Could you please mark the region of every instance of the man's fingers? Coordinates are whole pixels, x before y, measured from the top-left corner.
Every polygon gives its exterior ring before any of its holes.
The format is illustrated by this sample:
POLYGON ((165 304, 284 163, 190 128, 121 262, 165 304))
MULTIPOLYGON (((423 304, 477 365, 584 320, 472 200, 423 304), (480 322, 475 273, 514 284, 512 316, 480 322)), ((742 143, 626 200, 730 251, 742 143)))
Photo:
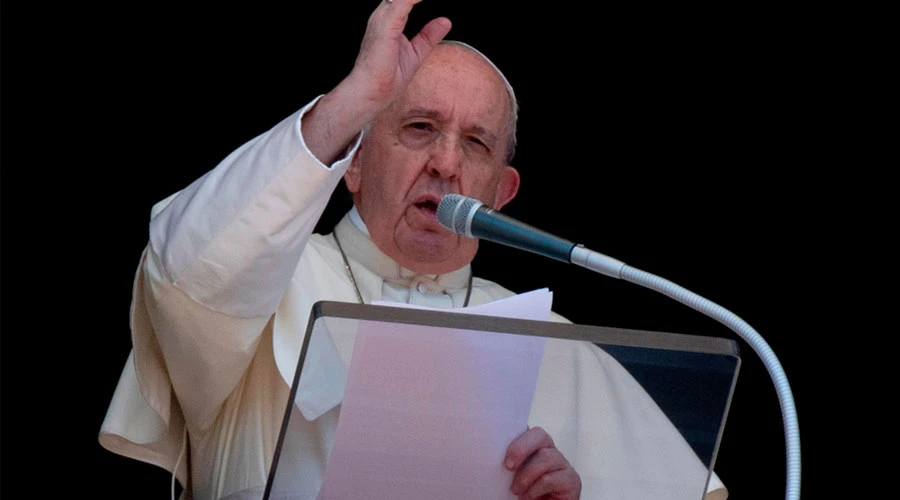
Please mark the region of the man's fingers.
POLYGON ((540 427, 530 428, 517 438, 509 445, 504 462, 504 466, 509 470, 516 470, 525 462, 527 458, 540 448, 554 448, 555 445, 551 437, 540 427))
POLYGON ((381 0, 380 3, 373 12, 372 16, 386 16, 391 19, 398 19, 402 18, 405 24, 406 19, 414 6, 424 0, 393 0, 392 2, 388 2, 385 0, 381 0))
POLYGON ((555 448, 549 448, 545 447, 537 450, 517 471, 513 479, 511 486, 511 491, 515 494, 521 494, 532 489, 534 484, 541 482, 545 476, 556 471, 569 467, 569 465, 564 456, 555 448))
POLYGON ((351 94, 360 97, 364 103, 374 103, 383 107, 387 105, 400 94, 409 82, 434 44, 438 43, 449 30, 450 21, 445 18, 439 18, 426 25, 415 38, 415 46, 404 34, 411 9, 423 0, 393 0, 389 4, 386 0, 381 0, 369 17, 367 25, 353 69, 347 81, 352 90, 351 94))
POLYGON ((518 493, 520 500, 536 500, 548 495, 552 494, 551 498, 556 499, 576 500, 580 498, 581 486, 580 478, 574 469, 568 467, 563 469, 557 470, 544 475, 534 482, 526 492, 518 493))
POLYGON ((511 491, 522 499, 537 499, 543 497, 562 500, 576 500, 580 498, 581 484, 580 477, 556 446, 548 433, 538 426, 527 430, 509 445, 504 462, 506 468, 516 471, 511 486, 511 491))
POLYGON ((434 46, 438 44, 449 32, 452 26, 450 20, 445 17, 439 17, 428 22, 410 41, 414 51, 418 56, 421 61, 434 46))
POLYGON ((423 0, 394 0, 390 3, 385 0, 381 0, 379 4, 372 12, 368 20, 367 26, 367 30, 377 37, 389 36, 401 34, 405 28, 408 17, 414 5, 423 0))

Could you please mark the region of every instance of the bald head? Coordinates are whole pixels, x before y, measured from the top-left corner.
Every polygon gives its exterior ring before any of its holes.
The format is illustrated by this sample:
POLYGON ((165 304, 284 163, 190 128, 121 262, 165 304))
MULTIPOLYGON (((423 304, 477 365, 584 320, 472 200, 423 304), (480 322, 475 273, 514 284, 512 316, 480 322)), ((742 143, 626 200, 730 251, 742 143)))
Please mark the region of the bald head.
POLYGON ((506 164, 511 164, 514 156, 517 144, 517 140, 516 136, 519 105, 513 87, 499 68, 486 56, 480 51, 470 45, 460 41, 450 40, 444 40, 440 41, 438 46, 449 46, 461 48, 470 52, 476 55, 490 67, 502 81, 508 97, 508 103, 510 111, 508 125, 508 133, 505 160, 506 164))

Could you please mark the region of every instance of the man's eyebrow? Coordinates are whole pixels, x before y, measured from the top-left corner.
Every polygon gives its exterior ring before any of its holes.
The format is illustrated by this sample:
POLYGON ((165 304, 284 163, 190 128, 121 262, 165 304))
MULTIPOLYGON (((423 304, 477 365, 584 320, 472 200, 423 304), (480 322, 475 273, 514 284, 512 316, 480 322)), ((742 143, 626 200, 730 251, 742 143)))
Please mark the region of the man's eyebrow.
POLYGON ((403 113, 404 118, 415 117, 423 117, 428 118, 437 119, 441 118, 441 113, 437 110, 425 108, 412 108, 403 113))
MULTIPOLYGON (((401 115, 406 119, 416 117, 427 118, 436 120, 440 120, 444 117, 438 110, 426 108, 420 108, 411 108, 401 115)), ((493 147, 498 141, 497 135, 493 133, 484 127, 477 125, 470 127, 470 131, 480 136, 493 147)))

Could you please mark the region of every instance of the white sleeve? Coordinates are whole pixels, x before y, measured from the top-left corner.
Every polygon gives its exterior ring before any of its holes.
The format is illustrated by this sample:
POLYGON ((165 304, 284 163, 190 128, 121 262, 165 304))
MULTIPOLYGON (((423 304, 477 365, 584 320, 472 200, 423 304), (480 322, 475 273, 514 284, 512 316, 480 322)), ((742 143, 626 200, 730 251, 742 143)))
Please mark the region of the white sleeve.
POLYGON ((126 367, 101 432, 101 443, 114 451, 164 466, 174 461, 170 451, 178 447, 181 416, 191 433, 204 433, 253 358, 260 335, 280 302, 309 237, 359 143, 359 138, 344 158, 327 167, 315 158, 304 143, 300 127, 302 115, 314 105, 316 100, 231 154, 214 169, 183 190, 158 203, 151 212, 150 241, 136 274, 131 316, 133 370, 126 367), (164 440, 166 452, 159 455, 164 440))
POLYGON ((233 152, 212 170, 156 207, 150 225, 150 247, 160 262, 161 271, 172 284, 200 304, 228 315, 240 317, 268 316, 274 312, 286 288, 304 247, 359 144, 359 138, 346 156, 331 166, 325 166, 306 148, 300 127, 302 115, 316 103, 317 99, 296 113, 233 152))

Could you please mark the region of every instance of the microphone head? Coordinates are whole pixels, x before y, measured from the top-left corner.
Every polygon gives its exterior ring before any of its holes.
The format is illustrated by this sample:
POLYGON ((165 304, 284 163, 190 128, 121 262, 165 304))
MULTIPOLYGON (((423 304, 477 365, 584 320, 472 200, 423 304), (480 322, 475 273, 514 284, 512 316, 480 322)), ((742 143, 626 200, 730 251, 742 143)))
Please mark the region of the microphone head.
POLYGON ((443 196, 438 205, 436 216, 438 221, 441 226, 456 234, 473 237, 470 230, 471 226, 471 219, 478 207, 483 206, 482 202, 476 199, 464 196, 459 194, 452 193, 443 196))

